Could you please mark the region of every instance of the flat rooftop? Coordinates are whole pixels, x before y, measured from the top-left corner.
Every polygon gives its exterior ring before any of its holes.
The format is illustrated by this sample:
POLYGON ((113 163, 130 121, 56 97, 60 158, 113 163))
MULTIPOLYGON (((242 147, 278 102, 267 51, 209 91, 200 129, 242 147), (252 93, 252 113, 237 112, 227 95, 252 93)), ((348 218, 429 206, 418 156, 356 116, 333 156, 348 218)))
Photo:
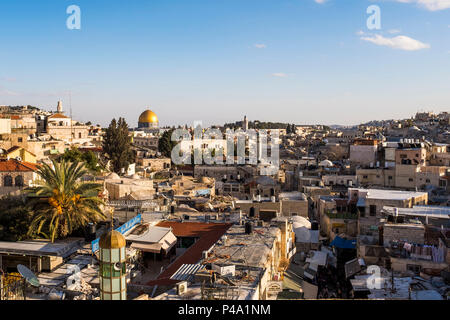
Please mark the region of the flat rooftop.
POLYGON ((229 264, 247 266, 258 268, 264 268, 268 255, 271 251, 276 237, 280 231, 278 227, 254 227, 252 234, 245 234, 245 227, 240 225, 233 225, 226 233, 227 240, 216 245, 210 253, 208 257, 208 262, 225 265, 229 264))
MULTIPOLYGON (((261 203, 272 202, 270 197, 261 197, 259 202, 257 199, 253 200, 235 200, 235 204, 243 204, 248 203, 246 204, 257 203, 261 203)), ((277 200, 276 202, 278 202, 277 200)))
POLYGON ((397 210, 398 214, 402 216, 418 216, 434 218, 445 219, 450 219, 450 207, 436 206, 415 206, 412 208, 400 208, 388 207, 384 206, 382 210, 390 214, 394 214, 395 210, 397 210))
POLYGON ((366 199, 387 200, 407 200, 412 198, 421 197, 428 194, 425 192, 420 192, 404 191, 384 189, 371 189, 349 188, 349 194, 350 194, 356 191, 360 193, 367 193, 366 199))
POLYGON ((41 241, 37 240, 31 241, 7 242, 0 242, 0 254, 14 254, 19 255, 42 256, 58 256, 64 258, 69 256, 78 250, 81 246, 81 239, 74 238, 54 243, 47 241, 41 241))
POLYGON ((306 197, 304 193, 300 192, 284 192, 279 194, 279 199, 281 200, 302 201, 300 200, 306 201, 306 197))

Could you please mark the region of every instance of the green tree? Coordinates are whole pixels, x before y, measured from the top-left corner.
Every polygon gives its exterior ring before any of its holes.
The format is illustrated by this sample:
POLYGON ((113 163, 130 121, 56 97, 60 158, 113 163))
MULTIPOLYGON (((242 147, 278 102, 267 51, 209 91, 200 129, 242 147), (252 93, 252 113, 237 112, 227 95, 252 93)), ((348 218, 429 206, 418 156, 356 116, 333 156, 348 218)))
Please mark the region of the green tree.
POLYGON ((99 197, 99 194, 102 190, 102 185, 95 183, 84 183, 79 179, 88 172, 83 163, 68 163, 64 161, 60 163, 53 161, 51 166, 45 164, 40 167, 37 172, 40 177, 37 186, 29 190, 30 204, 34 212, 29 230, 29 235, 35 234, 44 236, 53 242, 57 238, 69 236, 75 230, 85 226, 91 222, 96 222, 107 219, 102 210, 103 202, 99 197))
POLYGON ((172 141, 171 138, 172 134, 174 130, 167 130, 169 131, 165 131, 159 140, 158 147, 159 152, 164 156, 170 158, 171 158, 171 153, 173 148, 176 144, 176 142, 172 141))
POLYGON ((80 160, 82 156, 82 152, 77 148, 73 147, 74 148, 68 149, 60 156, 60 159, 67 162, 71 162, 80 161, 80 160))
POLYGON ((111 162, 113 171, 119 174, 121 173, 122 168, 126 168, 135 161, 135 155, 131 147, 131 139, 129 133, 129 129, 125 119, 121 118, 117 121, 114 118, 105 132, 103 143, 103 150, 111 162))
POLYGON ((0 200, 0 237, 1 241, 12 241, 10 242, 26 240, 28 237, 28 231, 33 213, 30 207, 19 197, 8 197, 0 200))
POLYGON ((89 170, 98 172, 99 171, 102 169, 100 165, 97 157, 95 154, 95 153, 90 150, 87 150, 89 151, 83 153, 81 160, 86 164, 86 166, 89 170))
POLYGON ((99 164, 99 162, 97 157, 90 149, 86 152, 82 152, 77 148, 72 148, 70 149, 65 151, 65 152, 59 159, 59 161, 72 162, 84 162, 87 169, 88 169, 93 172, 99 172, 102 168, 99 164))

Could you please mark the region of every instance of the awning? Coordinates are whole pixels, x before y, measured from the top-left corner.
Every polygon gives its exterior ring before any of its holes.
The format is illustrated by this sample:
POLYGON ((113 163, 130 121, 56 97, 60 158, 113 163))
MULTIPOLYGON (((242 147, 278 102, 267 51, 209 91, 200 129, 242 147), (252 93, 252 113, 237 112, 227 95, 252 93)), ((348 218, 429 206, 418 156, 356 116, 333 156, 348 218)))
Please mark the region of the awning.
POLYGON ((357 207, 365 207, 365 199, 363 198, 358 198, 357 205, 357 207))
POLYGON ((160 253, 161 251, 162 245, 159 243, 148 244, 142 243, 132 243, 131 248, 137 249, 145 252, 160 253))
POLYGON ((145 252, 160 253, 162 248, 166 253, 172 248, 172 247, 176 245, 177 241, 177 239, 173 234, 172 232, 168 232, 159 242, 154 243, 146 242, 136 242, 136 241, 132 243, 131 248, 137 249, 145 252))

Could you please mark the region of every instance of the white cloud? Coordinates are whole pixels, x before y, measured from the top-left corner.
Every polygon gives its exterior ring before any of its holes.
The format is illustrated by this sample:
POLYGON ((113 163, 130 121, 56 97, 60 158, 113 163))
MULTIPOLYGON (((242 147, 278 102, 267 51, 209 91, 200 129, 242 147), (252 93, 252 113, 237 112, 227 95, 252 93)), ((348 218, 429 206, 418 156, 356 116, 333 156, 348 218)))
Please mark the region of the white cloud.
POLYGON ((365 32, 361 30, 360 29, 357 33, 356 31, 356 35, 361 36, 365 34, 365 32))
POLYGON ((7 89, 3 87, 0 87, 0 96, 16 96, 20 95, 18 93, 7 89))
POLYGON ((387 38, 380 35, 376 35, 372 37, 361 37, 361 40, 367 41, 375 44, 381 46, 386 46, 395 49, 403 50, 408 51, 415 51, 429 48, 431 47, 429 44, 423 43, 419 41, 403 35, 391 38, 387 38))
POLYGON ((314 0, 316 3, 321 4, 325 3, 327 0, 314 0))
POLYGON ((17 79, 12 77, 2 77, 1 79, 0 77, 0 81, 10 82, 14 82, 18 80, 17 79))
POLYGON ((266 48, 268 46, 264 44, 254 44, 254 47, 260 49, 266 48))
POLYGON ((285 73, 273 73, 272 76, 275 77, 286 77, 289 76, 285 73))
POLYGON ((401 30, 397 29, 392 29, 388 30, 388 33, 391 34, 396 34, 401 32, 401 30))
POLYGON ((394 0, 401 3, 412 3, 417 4, 422 7, 430 11, 436 11, 448 9, 450 8, 450 0, 394 0))

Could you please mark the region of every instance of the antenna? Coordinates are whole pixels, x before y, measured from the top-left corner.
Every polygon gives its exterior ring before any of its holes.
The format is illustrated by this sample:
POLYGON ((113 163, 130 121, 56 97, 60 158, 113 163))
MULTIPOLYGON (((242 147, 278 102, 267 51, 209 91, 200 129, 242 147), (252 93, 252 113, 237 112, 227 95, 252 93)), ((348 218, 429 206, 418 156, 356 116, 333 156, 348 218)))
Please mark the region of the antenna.
POLYGON ((113 231, 114 227, 114 217, 113 219, 114 213, 114 208, 112 208, 110 209, 111 221, 110 231, 113 231))
POLYGON ((72 144, 73 140, 74 132, 73 133, 72 114, 72 102, 71 91, 69 91, 69 100, 70 116, 70 126, 71 130, 70 130, 71 132, 70 141, 72 144))

